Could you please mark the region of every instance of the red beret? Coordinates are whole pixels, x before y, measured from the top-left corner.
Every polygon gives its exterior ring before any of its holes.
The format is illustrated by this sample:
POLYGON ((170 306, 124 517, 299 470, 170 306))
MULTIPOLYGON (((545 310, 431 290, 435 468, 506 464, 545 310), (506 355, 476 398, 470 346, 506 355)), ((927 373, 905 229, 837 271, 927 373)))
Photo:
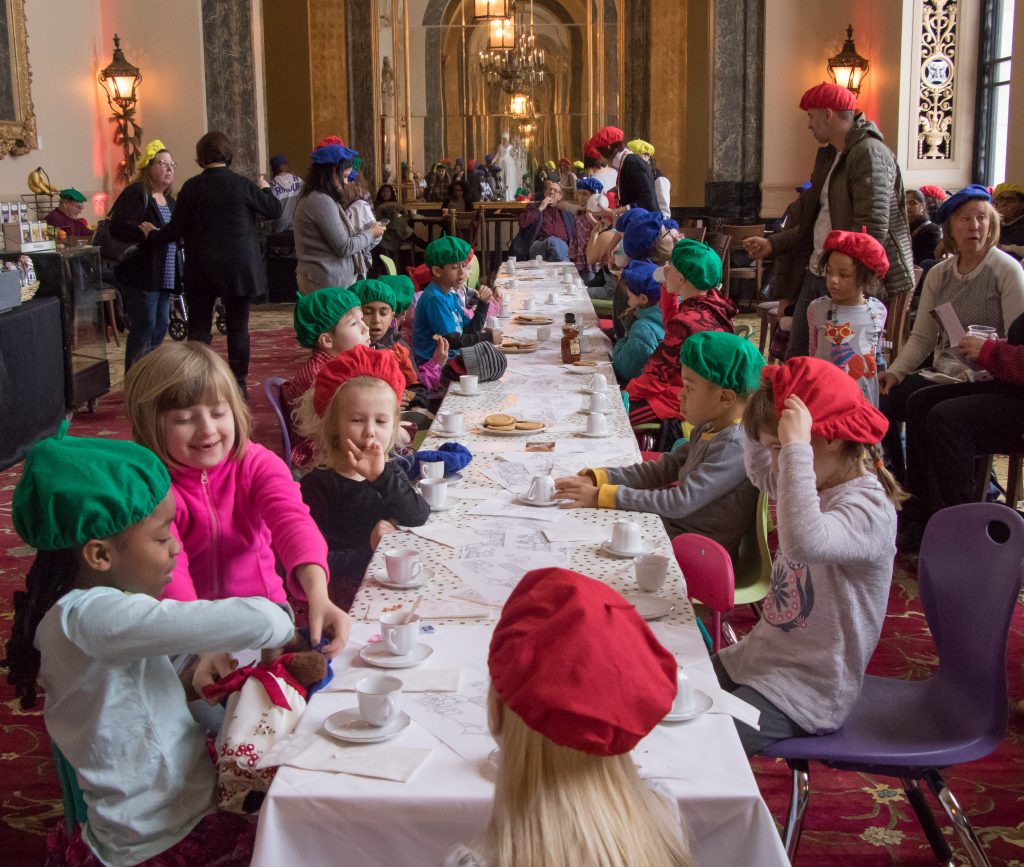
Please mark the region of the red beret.
POLYGON ((566 569, 550 568, 527 572, 507 601, 492 637, 489 653, 489 670, 494 689, 509 708, 522 718, 526 725, 558 745, 605 757, 629 752, 668 713, 676 694, 676 660, 658 641, 632 605, 617 592, 598 581, 566 569))
POLYGON ((886 417, 865 398, 856 380, 839 367, 827 361, 810 357, 795 357, 780 365, 766 366, 762 372, 762 381, 772 385, 776 415, 781 416, 787 398, 795 394, 805 403, 813 419, 811 434, 829 440, 842 440, 867 444, 879 444, 890 425, 886 417))
POLYGON ((947 193, 941 188, 935 185, 924 185, 918 188, 918 190, 922 195, 934 198, 938 202, 944 202, 948 197, 947 193))
POLYGON ((584 145, 584 153, 586 157, 596 160, 601 158, 601 155, 594 145, 592 139, 589 139, 584 145))
POLYGON ((341 138, 336 135, 328 135, 317 143, 317 148, 332 145, 338 145, 345 146, 345 142, 341 138))
POLYGON ((606 126, 598 131, 590 140, 590 143, 597 149, 608 147, 615 143, 625 141, 625 136, 622 130, 612 126, 606 126))
POLYGON ((416 293, 424 290, 429 283, 433 280, 433 275, 429 266, 424 264, 414 267, 407 267, 407 274, 413 282, 416 293))
POLYGON ((889 268, 889 262, 883 246, 872 236, 864 232, 854 232, 834 230, 829 233, 824 243, 824 250, 834 250, 844 253, 852 258, 861 262, 876 274, 879 280, 883 279, 889 268))
POLYGON ((394 353, 358 345, 341 353, 330 361, 319 371, 314 384, 314 409, 318 416, 322 417, 328 405, 340 387, 356 377, 367 376, 383 380, 395 393, 399 402, 404 393, 406 382, 394 353))
POLYGON ((830 109, 834 111, 856 111, 856 98, 847 88, 833 83, 822 83, 807 90, 803 95, 800 101, 799 108, 804 111, 812 109, 830 109))

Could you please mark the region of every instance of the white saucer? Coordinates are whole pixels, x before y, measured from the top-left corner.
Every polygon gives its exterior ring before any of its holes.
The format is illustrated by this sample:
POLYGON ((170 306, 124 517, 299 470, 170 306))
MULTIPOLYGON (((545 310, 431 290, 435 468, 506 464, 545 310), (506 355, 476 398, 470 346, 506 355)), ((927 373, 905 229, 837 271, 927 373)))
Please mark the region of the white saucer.
POLYGON ((513 501, 515 504, 541 508, 547 508, 559 506, 564 500, 560 499, 556 499, 546 502, 538 502, 529 500, 525 495, 515 497, 513 501))
POLYGON ((570 373, 579 375, 580 374, 592 375, 597 372, 598 372, 600 365, 588 366, 576 366, 572 364, 564 365, 563 366, 566 371, 570 373))
POLYGON ((449 486, 453 486, 459 484, 463 479, 462 473, 457 472, 453 472, 444 476, 443 480, 447 482, 449 486))
POLYGON ((456 439, 467 435, 469 432, 468 428, 456 433, 447 432, 439 428, 431 430, 431 433, 435 436, 446 439, 456 439))
POLYGON ((611 391, 611 389, 607 388, 599 390, 596 390, 588 386, 586 386, 582 388, 581 387, 580 392, 590 395, 600 393, 605 394, 611 391))
POLYGON ((612 547, 610 538, 599 545, 601 551, 615 557, 627 559, 631 559, 644 554, 652 553, 655 547, 654 543, 650 540, 646 539, 642 540, 641 550, 634 552, 624 552, 612 547))
POLYGON ((403 583, 394 582, 389 579, 386 569, 380 569, 372 573, 371 577, 379 584, 389 589, 400 590, 408 590, 415 589, 422 586, 426 583, 431 580, 434 574, 433 569, 423 565, 415 580, 411 582, 403 583))
POLYGON ((669 713, 662 720, 663 723, 672 723, 688 721, 695 718, 710 709, 713 703, 712 699, 707 693, 695 688, 694 693, 695 707, 691 711, 683 713, 669 713))
POLYGON ((447 511, 454 507, 456 504, 450 501, 446 501, 443 505, 430 505, 429 507, 431 512, 440 512, 447 511))
POLYGON ((323 728, 328 735, 347 742, 364 743, 373 743, 389 740, 405 730, 411 723, 410 717, 405 712, 400 712, 396 720, 383 727, 373 726, 363 720, 357 707, 344 710, 331 715, 324 721, 323 728))
POLYGON ((591 433, 584 430, 579 432, 579 435, 584 437, 591 438, 606 438, 612 436, 612 434, 610 431, 606 433, 591 433))
POLYGON ((366 645, 360 650, 359 655, 361 659, 371 665, 382 668, 400 669, 413 667, 423 662, 431 656, 434 648, 424 643, 420 643, 407 655, 396 655, 389 653, 385 644, 382 640, 381 642, 366 645))
POLYGON ((623 594, 625 599, 635 607, 639 615, 645 620, 654 620, 666 616, 674 610, 675 606, 670 600, 647 594, 634 594, 623 594))
POLYGON ((479 397, 481 393, 478 391, 473 393, 469 393, 464 391, 460 388, 453 386, 449 388, 448 393, 463 397, 479 397))
POLYGON ((580 409, 580 413, 586 415, 605 415, 609 414, 612 410, 610 408, 606 410, 594 410, 588 408, 584 409, 580 409))

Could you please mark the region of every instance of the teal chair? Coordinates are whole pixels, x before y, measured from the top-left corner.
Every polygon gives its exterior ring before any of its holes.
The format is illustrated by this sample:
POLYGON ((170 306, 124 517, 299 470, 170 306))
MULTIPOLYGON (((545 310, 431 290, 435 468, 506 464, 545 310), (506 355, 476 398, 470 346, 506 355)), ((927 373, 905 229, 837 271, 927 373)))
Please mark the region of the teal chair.
POLYGON ((396 264, 392 258, 384 254, 380 254, 379 258, 389 275, 393 276, 397 275, 397 269, 396 264))
POLYGON ((65 820, 68 836, 72 835, 76 826, 83 824, 87 821, 87 809, 75 770, 63 755, 56 744, 51 742, 54 763, 57 774, 62 796, 65 820))
POLYGON ((474 255, 470 263, 470 272, 467 281, 467 287, 470 289, 476 289, 480 284, 480 274, 481 270, 480 265, 480 259, 479 255, 474 255))

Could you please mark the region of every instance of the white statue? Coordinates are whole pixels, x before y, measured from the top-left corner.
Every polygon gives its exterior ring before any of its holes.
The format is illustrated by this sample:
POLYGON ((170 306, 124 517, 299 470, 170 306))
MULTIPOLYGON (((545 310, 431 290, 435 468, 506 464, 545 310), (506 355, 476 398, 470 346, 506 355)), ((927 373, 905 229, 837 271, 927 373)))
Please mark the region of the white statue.
POLYGON ((496 150, 494 163, 501 172, 501 180, 504 187, 503 195, 504 201, 513 201, 523 173, 525 169, 525 155, 518 141, 512 142, 509 130, 503 130, 501 138, 501 143, 496 150))

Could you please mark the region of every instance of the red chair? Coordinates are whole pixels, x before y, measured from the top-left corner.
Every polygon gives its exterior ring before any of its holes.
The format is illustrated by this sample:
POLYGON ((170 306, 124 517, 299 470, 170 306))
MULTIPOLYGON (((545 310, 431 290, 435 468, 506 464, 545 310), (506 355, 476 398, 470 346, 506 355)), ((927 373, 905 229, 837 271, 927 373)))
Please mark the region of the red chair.
POLYGON ((734 606, 735 585, 732 561, 727 551, 717 542, 703 535, 690 533, 677 536, 672 543, 673 552, 685 580, 689 599, 695 599, 714 611, 714 627, 712 634, 713 653, 720 650, 722 639, 722 614, 729 612, 734 606))

